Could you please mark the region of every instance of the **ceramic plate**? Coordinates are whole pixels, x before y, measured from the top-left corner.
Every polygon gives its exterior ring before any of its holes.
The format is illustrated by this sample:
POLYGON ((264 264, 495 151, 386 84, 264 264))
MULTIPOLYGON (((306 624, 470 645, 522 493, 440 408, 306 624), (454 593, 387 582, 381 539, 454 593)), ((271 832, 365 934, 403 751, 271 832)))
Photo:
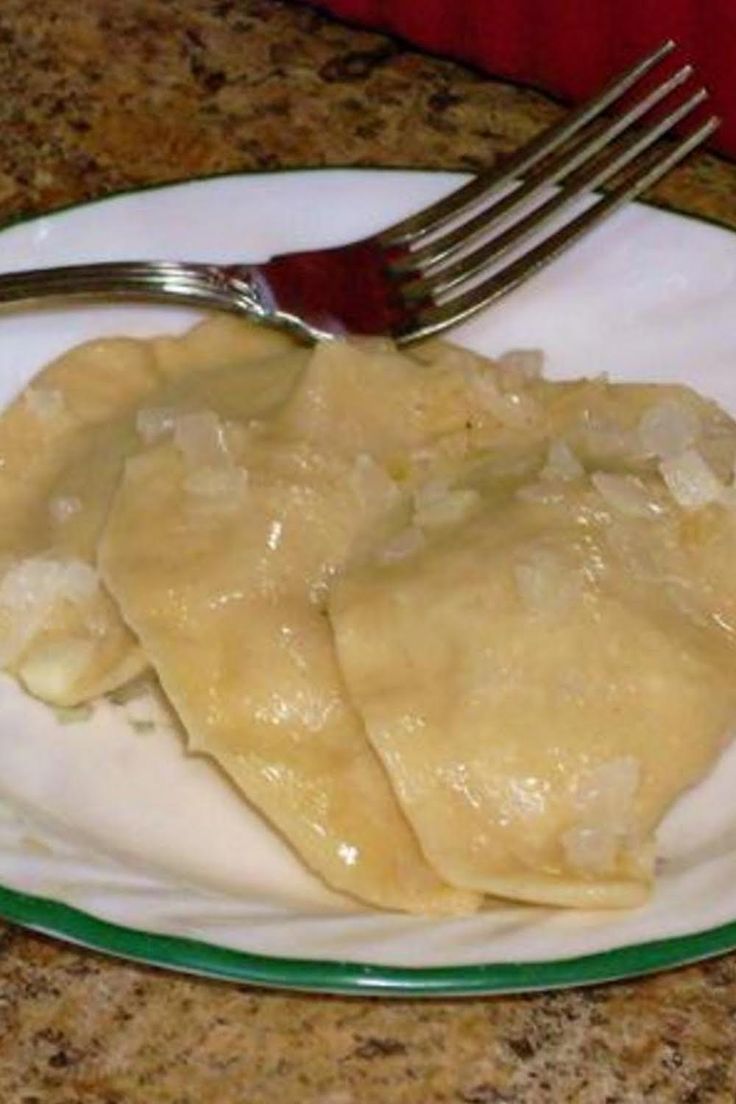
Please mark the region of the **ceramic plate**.
MULTIPOLYGON (((0 678, 0 914, 30 927, 96 948, 167 967, 268 985, 330 991, 407 995, 463 994, 545 988, 631 976, 736 948, 736 745, 727 752, 709 778, 679 801, 659 831, 660 872, 652 900, 638 911, 583 914, 503 904, 466 919, 434 920, 362 910, 325 891, 205 761, 186 756, 176 732, 143 701, 124 708, 104 703, 87 719, 68 724, 0 678)), ((454 334, 455 339, 490 355, 518 346, 543 347, 553 376, 609 374, 616 379, 676 380, 694 384, 736 413, 736 236, 721 228, 636 205, 621 213, 509 299, 454 334)), ((462 178, 451 174, 363 170, 302 172, 223 177, 124 195, 12 226, 0 233, 0 270, 125 257, 184 257, 194 260, 257 261, 284 250, 334 245, 372 232, 457 186, 462 178)), ((139 335, 182 330, 197 317, 183 310, 119 306, 7 311, 0 319, 0 401, 5 402, 47 360, 83 339, 112 332, 139 335)))

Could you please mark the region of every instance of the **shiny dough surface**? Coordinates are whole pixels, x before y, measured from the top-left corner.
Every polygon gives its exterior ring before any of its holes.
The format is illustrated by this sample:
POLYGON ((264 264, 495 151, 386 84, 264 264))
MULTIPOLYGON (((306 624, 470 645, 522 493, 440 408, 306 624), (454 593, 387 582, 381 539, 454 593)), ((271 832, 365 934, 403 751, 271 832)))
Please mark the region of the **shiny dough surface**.
POLYGON ((717 753, 733 712, 735 687, 733 650, 717 627, 700 624, 669 600, 664 589, 630 585, 631 564, 617 555, 609 540, 610 512, 591 495, 572 492, 553 504, 513 500, 455 528, 401 563, 363 568, 335 584, 329 609, 345 681, 431 863, 452 884, 499 896, 566 906, 619 907, 642 902, 653 873, 653 830, 675 797, 704 773, 717 753))
POLYGON ((734 713, 736 499, 734 423, 713 405, 682 387, 615 385, 596 379, 551 384, 538 376, 536 355, 512 352, 496 362, 435 342, 404 355, 383 341, 333 342, 307 352, 277 334, 218 317, 179 338, 100 341, 75 349, 43 371, 0 419, 0 662, 37 696, 62 706, 88 700, 119 686, 150 664, 183 723, 190 751, 215 761, 325 882, 376 907, 431 913, 473 912, 487 895, 576 907, 630 906, 644 900, 651 880, 656 825, 672 801, 713 763, 734 713))
POLYGON ((306 862, 335 887, 382 907, 432 913, 471 911, 481 899, 471 891, 449 888, 426 862, 342 685, 324 600, 332 579, 368 535, 372 540, 387 519, 402 512, 404 492, 383 466, 461 426, 468 399, 461 381, 440 369, 435 375, 448 400, 436 408, 423 402, 426 369, 394 353, 352 354, 326 347, 314 354, 290 401, 269 422, 246 426, 210 422, 214 434, 223 433, 223 451, 210 467, 211 482, 202 484, 202 459, 173 443, 163 444, 129 464, 110 516, 100 551, 102 576, 152 662, 187 731, 190 748, 213 756, 254 804, 282 831, 306 862))
POLYGON ((142 671, 148 663, 96 574, 97 542, 126 459, 141 447, 135 416, 150 403, 158 410, 186 410, 217 401, 235 415, 256 416, 285 395, 299 368, 299 358, 287 338, 228 319, 214 319, 178 338, 97 340, 75 348, 45 368, 0 417, 0 566, 6 569, 0 588, 0 664, 18 676, 33 694, 59 706, 73 706, 108 692, 142 671), (244 366, 250 366, 246 387, 232 387, 232 377, 244 379, 244 366))
POLYGON ((362 563, 335 583, 330 596, 330 614, 345 682, 430 862, 453 884, 504 897, 576 907, 628 907, 644 900, 653 875, 654 829, 673 800, 712 765, 734 716, 736 525, 733 504, 734 425, 724 414, 688 389, 583 381, 532 388, 538 408, 521 453, 528 463, 513 467, 519 444, 512 434, 496 438, 495 449, 435 502, 435 524, 421 527, 428 508, 419 501, 410 530, 422 537, 399 562, 362 563), (694 442, 707 478, 704 502, 674 502, 661 472, 672 478, 694 442), (470 494, 465 510, 453 517, 452 502, 470 494), (542 461, 535 452, 540 433, 546 443, 542 461))

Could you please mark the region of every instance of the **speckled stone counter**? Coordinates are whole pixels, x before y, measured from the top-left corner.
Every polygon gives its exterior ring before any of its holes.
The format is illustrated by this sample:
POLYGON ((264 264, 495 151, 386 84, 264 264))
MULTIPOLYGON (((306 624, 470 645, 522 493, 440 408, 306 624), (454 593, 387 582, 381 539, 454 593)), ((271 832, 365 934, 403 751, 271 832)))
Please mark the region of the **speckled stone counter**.
MULTIPOLYGON (((705 1104, 736 1101, 736 955, 642 981, 553 994, 463 1001, 393 1002, 277 994, 169 975, 73 949, 0 924, 0 1104, 432 1104, 559 1104, 624 1104, 641 1101, 705 1104)), ((386 165, 476 169, 525 140, 562 109, 537 93, 491 81, 455 64, 423 56, 383 37, 340 26, 306 7, 266 0, 1 0, 0 10, 0 221, 136 185, 230 170, 323 164, 386 165)), ((679 209, 714 216, 736 227, 736 166, 702 154, 662 184, 656 198, 679 209)))

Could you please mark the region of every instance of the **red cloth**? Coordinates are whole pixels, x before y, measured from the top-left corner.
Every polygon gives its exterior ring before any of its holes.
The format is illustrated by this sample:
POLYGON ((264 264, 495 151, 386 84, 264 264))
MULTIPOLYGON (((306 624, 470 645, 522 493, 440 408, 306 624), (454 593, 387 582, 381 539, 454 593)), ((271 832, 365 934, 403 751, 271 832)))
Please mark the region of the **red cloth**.
POLYGON ((723 151, 736 156, 736 0, 319 0, 318 5, 345 19, 376 29, 394 33, 432 52, 470 62, 492 74, 537 86, 573 102, 586 98, 612 76, 668 38, 674 38, 681 49, 676 55, 695 64, 700 80, 711 90, 711 109, 724 120, 711 143, 723 151))

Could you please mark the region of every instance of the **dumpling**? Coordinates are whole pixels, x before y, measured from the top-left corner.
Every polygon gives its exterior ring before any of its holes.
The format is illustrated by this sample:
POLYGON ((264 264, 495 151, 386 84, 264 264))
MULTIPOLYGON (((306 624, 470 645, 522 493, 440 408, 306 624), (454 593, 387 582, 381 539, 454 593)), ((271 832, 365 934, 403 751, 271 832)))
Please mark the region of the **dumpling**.
MULTIPOLYGON (((734 635, 719 613, 736 589, 714 606, 711 562, 724 565, 724 548, 709 541, 710 560, 700 552, 691 516, 677 507, 659 478, 597 472, 590 480, 580 465, 564 478, 524 485, 515 495, 489 493, 463 519, 427 529, 408 555, 396 560, 381 554, 335 581, 328 607, 345 684, 431 864, 451 884, 503 897, 552 905, 612 907, 636 905, 645 898, 653 874, 653 830, 673 800, 708 769, 721 747, 736 704, 734 635)), ((736 557, 736 533, 727 509, 715 504, 706 529, 715 528, 736 557)))
POLYGON ((154 666, 163 687, 187 729, 190 748, 213 756, 254 804, 280 829, 308 864, 332 886, 380 907, 430 913, 471 911, 479 904, 478 894, 446 886, 425 861, 357 715, 344 693, 324 604, 329 585, 368 534, 372 538, 407 509, 408 497, 388 471, 413 448, 431 443, 459 418, 457 406, 437 403, 430 387, 426 404, 422 393, 432 375, 395 352, 374 358, 338 343, 317 349, 292 398, 271 421, 251 426, 226 426, 209 410, 178 420, 173 440, 129 462, 100 546, 100 564, 104 580, 154 666), (413 415, 392 400, 401 390, 417 404, 413 415))
POLYGON ((726 415, 685 388, 611 386, 603 380, 551 383, 538 377, 539 355, 521 351, 492 362, 434 342, 405 356, 385 341, 328 342, 309 353, 281 335, 219 317, 174 340, 92 342, 50 366, 0 418, 0 662, 39 697, 66 706, 106 693, 151 663, 185 726, 191 750, 211 756, 329 885, 379 907, 437 914, 471 912, 486 894, 549 904, 605 907, 638 904, 652 881, 653 831, 668 805, 711 764, 734 712, 736 493, 733 478, 736 432, 726 415))
POLYGON ((47 367, 0 417, 0 664, 18 676, 30 692, 57 705, 73 705, 107 692, 140 672, 147 662, 95 572, 97 540, 126 457, 137 451, 146 438, 163 432, 174 411, 207 401, 234 416, 259 416, 287 395, 303 357, 286 337, 232 319, 219 317, 203 323, 181 338, 99 340, 80 346, 47 367))

